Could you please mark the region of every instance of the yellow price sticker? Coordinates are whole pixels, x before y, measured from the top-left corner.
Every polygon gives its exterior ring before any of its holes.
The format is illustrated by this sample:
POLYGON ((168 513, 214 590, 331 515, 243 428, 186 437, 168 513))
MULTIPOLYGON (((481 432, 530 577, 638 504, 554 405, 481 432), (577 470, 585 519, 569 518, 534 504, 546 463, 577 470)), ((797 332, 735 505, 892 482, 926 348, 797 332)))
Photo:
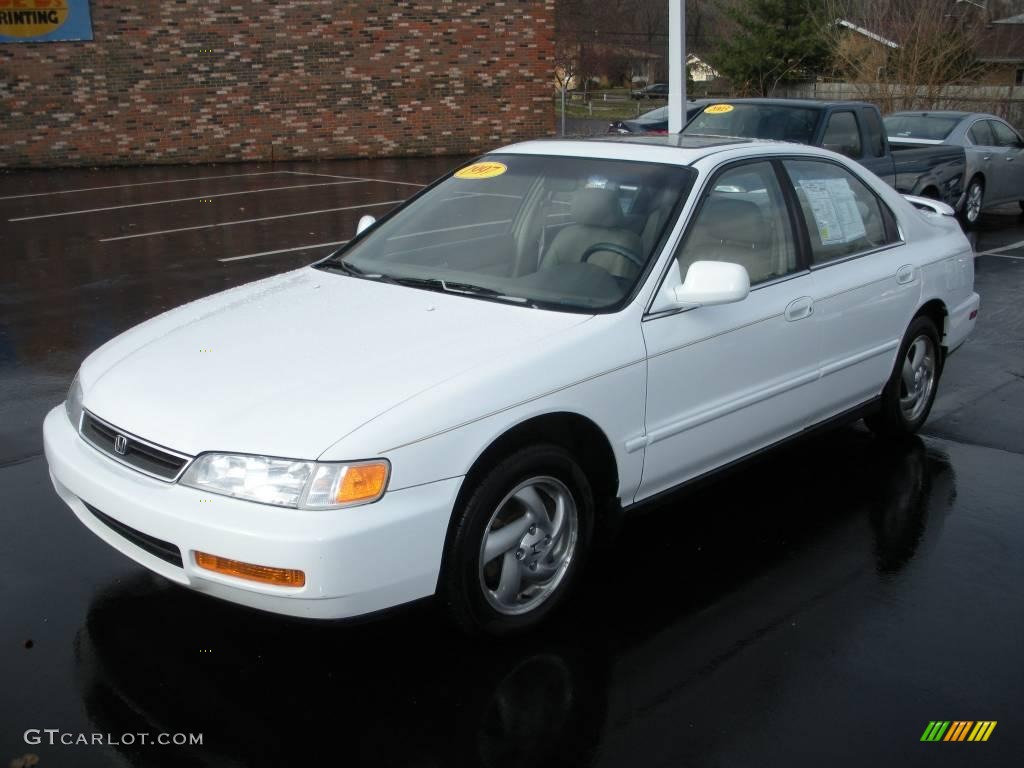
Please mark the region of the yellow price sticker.
POLYGON ((734 106, 729 104, 717 104, 709 106, 705 110, 705 114, 723 114, 728 113, 734 110, 734 106))
POLYGON ((478 180, 492 178, 506 173, 507 167, 504 163, 493 161, 473 163, 461 169, 454 174, 455 177, 461 179, 474 179, 478 180))

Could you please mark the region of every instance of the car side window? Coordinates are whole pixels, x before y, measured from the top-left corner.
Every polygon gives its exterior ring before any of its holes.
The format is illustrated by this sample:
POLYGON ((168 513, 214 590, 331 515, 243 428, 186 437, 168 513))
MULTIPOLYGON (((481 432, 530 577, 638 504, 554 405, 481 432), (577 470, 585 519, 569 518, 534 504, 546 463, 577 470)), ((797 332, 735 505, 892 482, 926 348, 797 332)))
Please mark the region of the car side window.
POLYGON ((704 195, 695 218, 676 256, 680 279, 684 281, 690 265, 696 261, 720 261, 740 264, 746 268, 752 285, 783 276, 798 271, 795 242, 784 196, 773 166, 770 162, 755 162, 731 167, 716 177, 704 195))
POLYGON ((864 121, 868 138, 868 149, 872 156, 877 157, 883 157, 885 153, 884 133, 885 129, 877 111, 872 108, 865 108, 861 110, 861 116, 864 121))
POLYGON ((852 111, 834 112, 829 118, 823 139, 823 147, 855 159, 860 158, 863 154, 860 136, 856 119, 852 111))
POLYGON ((969 131, 969 138, 974 145, 984 147, 995 146, 995 140, 991 129, 989 126, 989 121, 982 120, 975 123, 969 131))
POLYGON ((1017 147, 1021 145, 1020 139, 1016 132, 1002 122, 992 120, 989 122, 994 133, 997 146, 1004 147, 1017 147))
POLYGON ((898 241, 892 213, 865 184, 852 173, 833 163, 810 160, 785 160, 784 165, 800 203, 810 242, 812 265, 819 265, 898 241))

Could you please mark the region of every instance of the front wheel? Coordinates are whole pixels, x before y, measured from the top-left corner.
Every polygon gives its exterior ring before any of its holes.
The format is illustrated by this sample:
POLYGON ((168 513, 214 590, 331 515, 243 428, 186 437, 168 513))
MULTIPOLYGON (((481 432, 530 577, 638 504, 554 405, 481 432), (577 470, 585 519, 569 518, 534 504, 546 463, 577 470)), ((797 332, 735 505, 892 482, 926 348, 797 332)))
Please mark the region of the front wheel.
POLYGON ((457 624, 471 633, 505 634, 535 626, 562 602, 579 574, 590 543, 593 528, 594 504, 589 480, 569 452, 556 445, 536 445, 520 449, 496 465, 477 482, 453 522, 440 589, 442 598, 457 624))
POLYGON ((933 321, 926 316, 918 316, 911 324, 900 347, 894 370, 883 391, 879 411, 865 419, 869 428, 877 434, 885 436, 905 436, 915 433, 925 422, 931 409, 936 394, 941 368, 941 351, 938 332, 933 321))

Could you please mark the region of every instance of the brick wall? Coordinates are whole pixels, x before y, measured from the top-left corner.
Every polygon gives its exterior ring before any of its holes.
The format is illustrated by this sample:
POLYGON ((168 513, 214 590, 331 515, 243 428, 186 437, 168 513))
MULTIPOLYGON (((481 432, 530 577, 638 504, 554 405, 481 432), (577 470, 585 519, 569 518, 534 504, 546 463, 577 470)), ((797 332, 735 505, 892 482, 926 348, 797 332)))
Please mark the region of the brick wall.
POLYGON ((376 2, 324 0, 166 0, 115 4, 92 0, 94 42, 0 44, 0 167, 132 164, 469 153, 554 131, 551 88, 554 0, 376 2))

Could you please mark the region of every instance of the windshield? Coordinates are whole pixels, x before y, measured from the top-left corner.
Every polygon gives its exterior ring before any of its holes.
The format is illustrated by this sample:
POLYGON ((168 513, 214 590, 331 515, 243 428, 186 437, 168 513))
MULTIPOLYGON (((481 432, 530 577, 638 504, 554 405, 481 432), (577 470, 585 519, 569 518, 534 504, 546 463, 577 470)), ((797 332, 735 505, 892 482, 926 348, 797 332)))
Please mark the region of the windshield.
POLYGON ((712 104, 707 107, 684 128, 683 135, 709 135, 781 140, 807 144, 811 143, 820 112, 814 109, 778 105, 744 104, 712 104))
POLYGON ((340 270, 353 276, 532 306, 575 311, 610 310, 629 296, 679 209, 679 203, 692 184, 693 172, 687 167, 603 159, 493 154, 461 169, 379 223, 352 244, 318 265, 322 268, 340 270))
POLYGON ((946 139, 958 123, 960 118, 919 115, 892 115, 884 118, 885 128, 888 136, 892 138, 903 138, 940 141, 946 139))

